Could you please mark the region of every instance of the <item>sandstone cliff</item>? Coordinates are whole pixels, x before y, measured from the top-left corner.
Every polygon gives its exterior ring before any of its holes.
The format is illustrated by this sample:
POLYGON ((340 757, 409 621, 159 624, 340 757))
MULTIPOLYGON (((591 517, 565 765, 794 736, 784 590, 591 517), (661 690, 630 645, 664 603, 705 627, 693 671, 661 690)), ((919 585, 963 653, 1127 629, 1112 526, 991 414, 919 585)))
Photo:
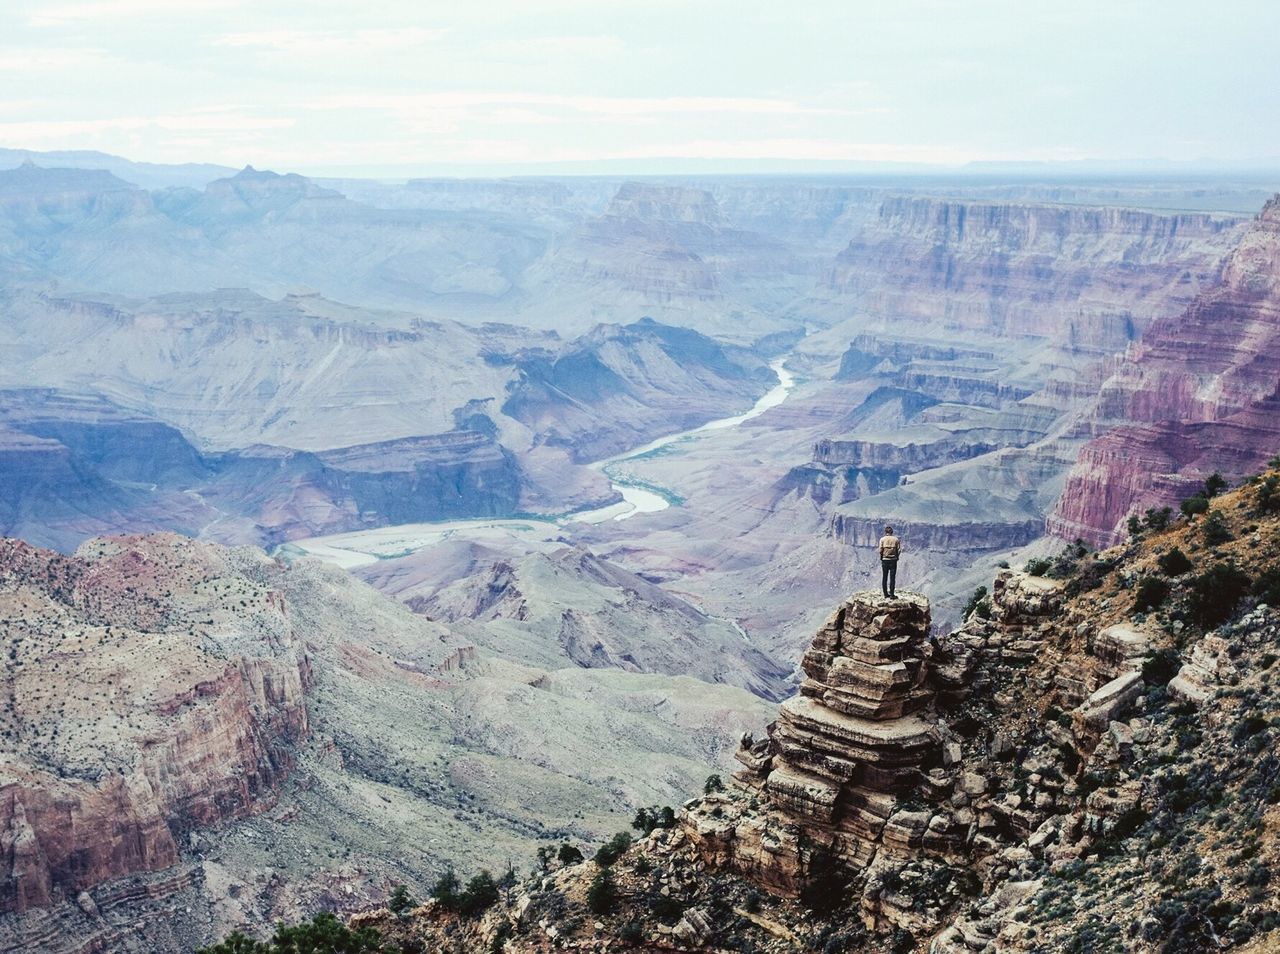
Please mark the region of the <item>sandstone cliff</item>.
POLYGON ((291 635, 284 603, 272 590, 243 587, 220 593, 216 581, 228 566, 210 551, 181 550, 174 537, 96 543, 80 555, 68 559, 7 539, 0 550, 0 592, 6 609, 3 633, 10 663, 5 680, 5 781, 0 803, 4 874, 0 913, 48 906, 113 878, 174 866, 185 833, 261 809, 273 796, 294 762, 293 747, 308 734, 308 718, 303 696, 310 674, 305 648, 291 635), (185 557, 176 569, 193 581, 193 600, 181 612, 161 597, 178 552, 185 557), (231 602, 240 601, 265 639, 244 644, 224 630, 231 602))
POLYGON ((1155 321, 1138 344, 1114 363, 1081 430, 1100 435, 1084 447, 1048 524, 1050 531, 1069 539, 1081 537, 1096 543, 1118 542, 1128 514, 1153 506, 1176 504, 1215 470, 1236 477, 1255 470, 1280 448, 1280 199, 1269 201, 1225 263, 1221 283, 1205 292, 1182 313, 1155 321))

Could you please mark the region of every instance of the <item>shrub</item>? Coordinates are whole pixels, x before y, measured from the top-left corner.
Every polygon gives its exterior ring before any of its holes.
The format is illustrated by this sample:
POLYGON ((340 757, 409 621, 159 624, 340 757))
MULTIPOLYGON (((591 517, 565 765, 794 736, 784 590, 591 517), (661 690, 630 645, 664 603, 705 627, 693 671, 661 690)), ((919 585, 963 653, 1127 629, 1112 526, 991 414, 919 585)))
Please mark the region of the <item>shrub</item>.
POLYGON ((388 902, 388 910, 400 917, 415 906, 415 902, 404 885, 395 885, 391 893, 388 902))
POLYGON ((672 923, 678 920, 683 914, 683 906, 673 897, 656 894, 650 902, 650 910, 655 918, 668 923, 672 923))
MULTIPOLYGON (((962 620, 966 620, 976 611, 978 607, 987 597, 988 591, 986 586, 978 586, 973 593, 967 602, 962 613, 962 620)), ((989 602, 988 605, 988 614, 985 618, 989 618, 989 602)))
POLYGON ((627 944, 632 945, 639 945, 644 939, 644 932, 640 923, 635 921, 631 921, 622 925, 619 929, 617 935, 618 939, 627 944))
POLYGON ((703 790, 706 795, 712 794, 714 792, 724 792, 724 784, 719 774, 711 774, 705 781, 703 790))
POLYGON ((1148 612, 1159 608, 1166 600, 1170 591, 1169 585, 1164 579, 1154 576, 1144 576, 1138 582, 1135 599, 1134 612, 1148 612))
POLYGON ((615 863, 629 848, 632 842, 630 834, 626 832, 619 832, 597 851, 593 859, 598 866, 608 867, 615 863))
POLYGON ((1172 514, 1172 508, 1167 506, 1159 509, 1149 508, 1145 511, 1144 520, 1144 525, 1146 529, 1153 531, 1161 531, 1168 527, 1172 514))
POLYGON ((1229 619, 1237 605, 1249 590, 1251 581, 1248 575, 1230 563, 1218 563, 1192 579, 1189 588, 1188 607, 1193 621, 1206 628, 1215 627, 1229 619))
POLYGON ((567 842, 563 842, 558 849, 557 856, 558 861, 566 865, 575 864, 584 860, 584 856, 581 850, 567 842))
POLYGON ((651 808, 641 808, 637 810, 632 822, 632 827, 642 832, 646 835, 659 828, 668 829, 674 827, 676 819, 674 810, 670 805, 659 808, 655 806, 651 808))
POLYGON ((610 869, 606 867, 598 870, 589 885, 586 897, 588 907, 595 915, 606 915, 612 912, 617 900, 617 889, 612 877, 610 869))
POLYGON ((476 917, 499 901, 499 889, 496 881, 487 870, 483 870, 470 879, 459 897, 459 913, 468 917, 476 917))
POLYGON ((1179 548, 1175 547, 1159 557, 1158 566, 1161 572, 1169 576, 1179 576, 1192 569, 1193 565, 1189 558, 1179 548))
POLYGON ((1280 479, 1273 475, 1269 475, 1260 481, 1255 496, 1256 510, 1261 513, 1271 513, 1280 511, 1280 479))
POLYGON ((1042 558, 1034 558, 1027 561, 1024 565, 1023 570, 1031 576, 1040 577, 1045 575, 1052 565, 1050 560, 1042 558))
POLYGON ((1228 482, 1223 478, 1221 474, 1215 471, 1204 481, 1204 495, 1208 498, 1212 498, 1224 492, 1229 486, 1228 482))
POLYGON ((381 954, 384 950, 379 933, 371 928, 351 929, 331 912, 326 911, 316 914, 311 921, 292 926, 279 925, 270 942, 265 944, 253 940, 236 931, 217 945, 199 950, 198 954, 295 954, 299 952, 313 952, 319 954, 381 954))
POLYGON ((1209 546, 1215 546, 1230 541, 1233 537, 1225 518, 1221 512, 1214 510, 1206 517, 1202 529, 1202 538, 1204 543, 1209 546))
POLYGON ((1179 670, 1181 665, 1180 655, 1175 651, 1167 648, 1158 650, 1151 654, 1144 660, 1142 668, 1142 675, 1145 682, 1150 685, 1166 685, 1179 670))
POLYGON ((1127 519, 1126 525, 1128 533, 1131 538, 1135 538, 1141 535, 1143 527, 1139 517, 1135 514, 1131 514, 1127 519))
POLYGON ((445 910, 454 911, 458 910, 460 891, 460 881, 452 868, 447 868, 437 880, 431 891, 431 895, 445 910))
POLYGON ((1273 566, 1262 573, 1255 581, 1253 585, 1253 593, 1259 600, 1273 607, 1280 608, 1280 567, 1273 566))
POLYGON ((1194 516, 1206 513, 1209 508, 1209 503, 1207 498, 1200 493, 1184 500, 1180 504, 1180 510, 1184 516, 1190 518, 1194 516))

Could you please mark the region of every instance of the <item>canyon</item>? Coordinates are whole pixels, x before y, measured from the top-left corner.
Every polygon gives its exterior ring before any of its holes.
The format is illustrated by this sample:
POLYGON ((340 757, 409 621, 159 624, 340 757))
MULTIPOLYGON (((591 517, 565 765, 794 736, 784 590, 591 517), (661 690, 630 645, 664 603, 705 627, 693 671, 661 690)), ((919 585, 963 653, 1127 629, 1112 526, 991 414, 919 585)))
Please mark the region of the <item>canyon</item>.
MULTIPOLYGON (((677 831, 654 836, 657 854, 794 900, 835 864, 865 871, 855 903, 866 937, 932 936, 947 954, 1015 931, 957 907, 976 877, 988 902, 1040 871, 1022 852, 1060 871, 1125 810, 1044 771, 1030 784, 1012 766, 1071 759, 1110 774, 1106 688, 1169 635, 1132 634, 1117 607, 1134 581, 1105 590, 1115 607, 1006 568, 1059 553, 1067 541, 1120 546, 1130 512, 1178 503, 1219 470, 1234 484, 1278 452, 1280 209, 1267 182, 946 177, 585 177, 387 182, 15 154, 0 179, 0 530, 6 537, 0 583, 10 660, 0 858, 13 874, 0 919, 0 948, 188 950, 240 925, 376 906, 395 882, 421 892, 444 868, 519 867, 549 842, 597 843, 639 807, 680 803, 730 766, 734 740, 750 730, 731 790, 686 808, 677 831), (906 543, 900 581, 917 594, 891 607, 861 591, 879 580, 872 547, 888 522, 906 543), (1018 760, 974 724, 1033 733, 1018 760), (136 924, 183 910, 182 929, 147 942, 136 924), (1063 714, 1032 724, 1024 677, 1063 714), (976 585, 992 586, 990 622, 962 615, 976 585), (1042 826, 1084 812, 1068 837, 1042 826)), ((1192 668, 1178 685, 1206 686, 1209 653, 1178 646, 1192 668)), ((569 867, 550 874, 569 895, 585 889, 569 867)), ((1146 574, 1155 553, 1123 553, 1146 574)))
POLYGON ((1053 578, 1004 569, 994 578, 986 607, 947 635, 929 636, 929 600, 906 591, 895 601, 865 591, 846 598, 819 628, 802 660, 807 679, 760 734, 743 734, 734 778, 686 801, 675 820, 588 861, 550 864, 479 915, 459 916, 437 898, 397 917, 377 910, 352 919, 395 944, 456 939, 478 951, 495 937, 511 951, 633 949, 910 952, 1271 950, 1280 927, 1270 880, 1279 863, 1274 830, 1280 793, 1270 712, 1277 696, 1270 677, 1280 625, 1265 582, 1242 604, 1224 601, 1217 616, 1206 619, 1194 579, 1171 578, 1170 594, 1153 613, 1133 598, 1134 579, 1166 574, 1161 557, 1175 548, 1212 562, 1248 563, 1256 580, 1275 581, 1280 553, 1276 507, 1261 481, 1214 503, 1233 539, 1209 545, 1193 520, 1059 567, 1053 578))

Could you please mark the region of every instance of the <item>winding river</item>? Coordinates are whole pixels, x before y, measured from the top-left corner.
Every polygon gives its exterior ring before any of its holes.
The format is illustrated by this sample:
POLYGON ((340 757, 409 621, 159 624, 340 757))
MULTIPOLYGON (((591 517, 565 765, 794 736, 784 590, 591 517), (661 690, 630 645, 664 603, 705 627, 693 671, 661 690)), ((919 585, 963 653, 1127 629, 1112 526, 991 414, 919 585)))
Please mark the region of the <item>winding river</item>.
POLYGON ((780 382, 758 400, 751 409, 741 415, 715 420, 692 429, 671 434, 587 466, 604 474, 623 499, 609 506, 582 510, 547 518, 479 518, 400 525, 297 540, 277 548, 283 554, 310 555, 349 569, 385 559, 403 556, 461 534, 470 536, 490 532, 536 533, 552 540, 562 526, 574 522, 598 524, 612 520, 619 521, 664 510, 680 499, 669 491, 643 482, 625 472, 621 464, 656 453, 673 445, 697 440, 710 433, 736 427, 783 403, 795 385, 795 377, 783 367, 784 357, 770 363, 780 382))

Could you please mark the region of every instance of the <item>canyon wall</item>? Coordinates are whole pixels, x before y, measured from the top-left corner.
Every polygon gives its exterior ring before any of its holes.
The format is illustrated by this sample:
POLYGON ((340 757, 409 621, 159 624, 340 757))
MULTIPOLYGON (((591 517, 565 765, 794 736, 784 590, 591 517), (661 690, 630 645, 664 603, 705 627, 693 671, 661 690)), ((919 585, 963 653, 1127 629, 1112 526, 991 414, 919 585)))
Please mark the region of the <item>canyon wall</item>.
POLYGON ((955 201, 928 197, 886 197, 876 220, 839 255, 827 281, 832 292, 854 296, 862 311, 893 322, 929 323, 961 332, 1050 337, 1081 314, 1132 315, 1140 327, 1155 316, 1188 301, 1217 276, 1217 265, 1244 229, 1240 216, 1160 213, 1129 209, 955 201))
POLYGON ((1199 487, 1207 475, 1217 470, 1234 478, 1256 470, 1280 449, 1280 249, 1280 198, 1273 199, 1252 223, 1224 265, 1221 283, 1200 296, 1187 309, 1154 322, 1135 346, 1113 362, 1095 400, 1079 427, 1083 433, 1097 436, 1084 447, 1048 524, 1051 531, 1066 538, 1080 537, 1100 545, 1119 541, 1128 515, 1152 506, 1173 505, 1199 487))
MULTIPOLYGON (((158 594, 174 567, 165 563, 178 541, 135 538, 94 545, 85 555, 67 558, 11 540, 0 541, 0 597, 7 611, 3 634, 11 662, 4 680, 7 777, 0 793, 1 912, 21 913, 33 907, 46 907, 108 880, 176 865, 186 833, 259 810, 272 798, 294 763, 294 747, 309 734, 305 695, 310 669, 303 646, 290 637, 286 607, 269 592, 243 594, 258 604, 257 624, 272 636, 234 655, 201 646, 193 624, 158 609, 158 594)), ((220 567, 197 551, 181 568, 195 578, 212 578, 220 567)), ((216 645, 220 638, 207 634, 202 641, 216 645)))

